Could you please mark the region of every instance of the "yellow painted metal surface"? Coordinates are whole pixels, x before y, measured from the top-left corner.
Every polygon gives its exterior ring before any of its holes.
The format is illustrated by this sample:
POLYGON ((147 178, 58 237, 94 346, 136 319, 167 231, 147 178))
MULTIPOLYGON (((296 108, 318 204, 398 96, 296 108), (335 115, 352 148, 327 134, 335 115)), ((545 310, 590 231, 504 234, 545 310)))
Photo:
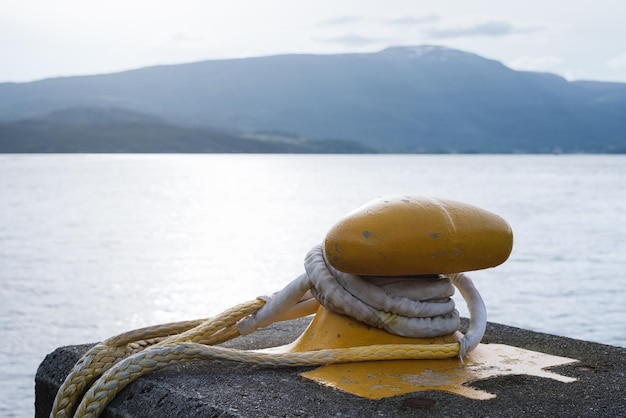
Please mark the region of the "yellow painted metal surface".
POLYGON ((440 344, 457 342, 462 337, 461 333, 435 338, 410 338, 394 335, 380 329, 374 328, 350 317, 338 314, 324 308, 320 307, 308 328, 295 342, 281 349, 294 352, 300 352, 331 348, 343 348, 383 344, 440 344))
POLYGON ((504 262, 511 253, 513 242, 512 230, 506 221, 497 215, 468 204, 447 200, 413 196, 398 195, 379 198, 368 203, 345 216, 327 233, 324 244, 325 258, 338 270, 356 275, 385 276, 415 275, 463 272, 493 267, 504 262))
MULTIPOLYGON (((554 356, 510 346, 498 344, 481 344, 462 361, 458 359, 426 360, 402 360, 346 363, 326 366, 301 374, 306 378, 327 386, 370 399, 380 399, 419 391, 436 390, 448 392, 474 399, 484 400, 492 398, 496 395, 470 387, 468 383, 497 376, 523 374, 555 379, 561 382, 571 382, 577 380, 544 370, 545 368, 575 362, 575 359, 554 356)), ((453 342, 462 337, 461 333, 433 339, 417 339, 400 337, 365 325, 351 318, 339 315, 321 308, 306 331, 292 344, 271 350, 281 352, 300 352, 326 348, 342 348, 378 344, 420 344, 453 342)))

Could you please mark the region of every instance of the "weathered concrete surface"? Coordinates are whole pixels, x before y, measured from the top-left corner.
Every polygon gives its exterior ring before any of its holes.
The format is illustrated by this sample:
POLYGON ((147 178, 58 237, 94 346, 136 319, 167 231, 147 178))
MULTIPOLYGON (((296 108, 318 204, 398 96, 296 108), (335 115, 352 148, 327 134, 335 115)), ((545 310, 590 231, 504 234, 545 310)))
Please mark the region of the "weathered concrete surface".
MULTIPOLYGON (((192 363, 171 367, 140 378, 122 391, 104 412, 103 417, 340 417, 385 417, 444 416, 483 417, 488 416, 611 417, 626 416, 626 349, 533 332, 511 327, 490 323, 482 343, 502 343, 546 353, 580 360, 580 362, 550 369, 560 374, 577 378, 577 382, 567 383, 530 376, 506 376, 475 382, 471 386, 496 394, 496 399, 479 401, 441 392, 428 391, 375 401, 367 400, 325 387, 300 377, 298 373, 311 368, 272 368, 218 361, 192 363)), ((36 376, 36 417, 47 417, 55 394, 62 381, 88 345, 60 348, 48 355, 40 366, 36 376)), ((308 318, 286 323, 282 323, 229 343, 233 347, 248 349, 280 345, 290 342, 306 328, 308 318)))

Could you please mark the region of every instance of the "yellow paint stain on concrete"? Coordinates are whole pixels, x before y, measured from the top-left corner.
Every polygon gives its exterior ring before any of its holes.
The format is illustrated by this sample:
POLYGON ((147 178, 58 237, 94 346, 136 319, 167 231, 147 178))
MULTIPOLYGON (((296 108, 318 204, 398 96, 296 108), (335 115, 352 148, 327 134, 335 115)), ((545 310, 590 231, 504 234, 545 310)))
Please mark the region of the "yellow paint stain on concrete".
POLYGON ((302 373, 301 376, 317 382, 355 395, 373 400, 415 392, 433 390, 443 391, 479 400, 493 399, 496 395, 466 385, 478 380, 507 375, 530 375, 549 378, 566 383, 577 380, 543 370, 545 368, 576 362, 577 360, 549 355, 502 344, 481 344, 462 362, 457 359, 427 360, 405 360, 347 363, 324 366, 312 371, 302 373))
MULTIPOLYGON (((478 400, 492 399, 496 395, 470 387, 469 383, 498 376, 515 375, 529 375, 552 379, 566 383, 575 381, 576 379, 543 370, 547 368, 577 362, 575 359, 555 356, 501 344, 481 344, 462 361, 457 359, 423 360, 402 360, 359 362, 328 365, 301 374, 301 376, 327 386, 369 399, 375 400, 415 392, 433 390, 443 391, 478 400)), ((294 343, 271 351, 300 352, 328 348, 342 348, 381 344, 436 344, 454 342, 463 336, 459 333, 433 339, 419 339, 399 337, 378 329, 372 328, 354 319, 336 314, 321 308, 305 332, 294 343)))

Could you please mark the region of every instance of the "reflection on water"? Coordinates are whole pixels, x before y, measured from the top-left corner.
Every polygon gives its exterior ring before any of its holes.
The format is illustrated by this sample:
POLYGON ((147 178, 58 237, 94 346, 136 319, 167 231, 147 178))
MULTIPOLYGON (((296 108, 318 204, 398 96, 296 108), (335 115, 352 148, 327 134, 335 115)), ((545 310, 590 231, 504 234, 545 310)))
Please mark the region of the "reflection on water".
POLYGON ((344 214, 371 199, 384 194, 407 193, 442 197, 468 202, 500 214, 512 224, 516 239, 511 260, 497 268, 471 274, 487 305, 490 321, 626 347, 622 326, 626 311, 622 281, 626 240, 626 187, 626 156, 434 156, 175 155, 42 155, 38 156, 0 156, 0 328, 4 343, 0 350, 0 416, 32 416, 34 373, 44 355, 59 346, 96 341, 129 329, 162 322, 210 316, 237 303, 275 291, 302 272, 302 260, 311 247, 322 240, 327 229, 344 214))

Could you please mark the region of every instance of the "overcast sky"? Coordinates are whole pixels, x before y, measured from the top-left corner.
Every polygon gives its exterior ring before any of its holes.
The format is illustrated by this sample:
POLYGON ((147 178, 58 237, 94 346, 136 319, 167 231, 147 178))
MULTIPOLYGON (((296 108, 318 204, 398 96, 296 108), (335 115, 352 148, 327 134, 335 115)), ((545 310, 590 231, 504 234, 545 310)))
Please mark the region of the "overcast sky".
POLYGON ((295 53, 375 52, 389 46, 424 45, 440 45, 472 52, 499 61, 515 69, 551 72, 568 78, 626 82, 626 0, 434 0, 430 1, 410 0, 175 0, 166 1, 156 0, 0 0, 0 81, 30 81, 49 77, 107 73, 159 64, 171 64, 204 60, 295 53))

